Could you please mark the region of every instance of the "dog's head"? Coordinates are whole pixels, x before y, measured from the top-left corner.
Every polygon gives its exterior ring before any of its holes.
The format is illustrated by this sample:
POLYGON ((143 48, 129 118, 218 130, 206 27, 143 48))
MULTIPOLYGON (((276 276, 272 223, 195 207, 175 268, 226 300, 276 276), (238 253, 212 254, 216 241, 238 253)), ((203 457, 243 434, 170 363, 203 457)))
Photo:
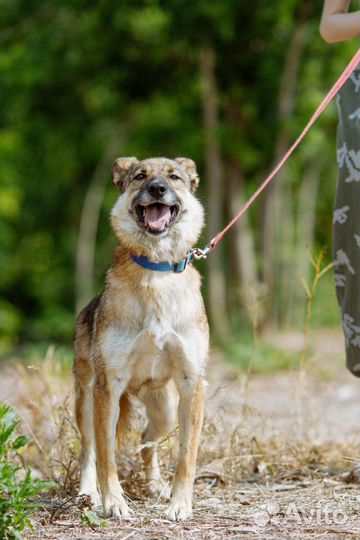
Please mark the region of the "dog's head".
POLYGON ((133 157, 128 158, 118 158, 113 164, 113 184, 121 193, 111 213, 112 226, 121 244, 135 254, 144 254, 156 262, 164 260, 176 262, 181 259, 197 240, 203 226, 203 208, 194 195, 199 182, 195 164, 192 160, 185 158, 178 158, 174 160, 165 158, 153 158, 140 161, 133 157))

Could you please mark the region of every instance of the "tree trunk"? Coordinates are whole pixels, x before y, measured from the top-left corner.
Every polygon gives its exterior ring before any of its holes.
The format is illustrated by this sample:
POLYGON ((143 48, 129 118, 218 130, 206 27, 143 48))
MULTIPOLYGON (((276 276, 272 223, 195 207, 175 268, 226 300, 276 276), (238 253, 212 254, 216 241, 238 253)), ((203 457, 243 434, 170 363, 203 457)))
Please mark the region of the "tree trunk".
POLYGON ((94 274, 96 241, 100 212, 106 184, 110 178, 111 164, 118 155, 119 149, 121 145, 121 138, 118 133, 114 133, 104 150, 103 155, 96 168, 90 180, 85 196, 81 214, 76 255, 75 280, 75 305, 77 313, 87 304, 94 294, 94 274))
MULTIPOLYGON (((273 317, 267 319, 277 327, 281 324, 286 316, 285 310, 286 300, 293 277, 294 261, 294 243, 295 239, 294 222, 294 213, 291 180, 286 177, 286 165, 278 174, 276 179, 266 192, 265 207, 265 214, 263 224, 263 242, 264 279, 270 299, 270 308, 273 317)), ((299 23, 294 31, 287 55, 278 100, 278 118, 280 129, 275 146, 274 157, 274 165, 277 164, 290 145, 290 139, 287 124, 293 113, 300 60, 304 48, 306 37, 306 28, 305 23, 299 23)))
MULTIPOLYGON (((230 237, 235 257, 234 258, 239 296, 240 303, 248 308, 253 306, 258 281, 255 249, 254 240, 247 213, 245 213, 237 224, 230 233, 230 237)), ((245 203, 244 188, 244 180, 242 171, 238 162, 234 160, 230 160, 228 171, 228 185, 229 207, 231 216, 235 215, 245 203)))
MULTIPOLYGON (((223 179, 220 146, 218 136, 218 95, 215 74, 215 57, 213 49, 209 46, 202 49, 200 59, 200 69, 202 84, 203 122, 205 137, 205 163, 208 191, 208 233, 210 239, 222 228, 223 190, 223 179)), ((225 339, 228 332, 228 320, 226 306, 226 288, 223 264, 223 246, 219 245, 210 256, 207 267, 208 275, 208 300, 210 320, 218 338, 225 339)))

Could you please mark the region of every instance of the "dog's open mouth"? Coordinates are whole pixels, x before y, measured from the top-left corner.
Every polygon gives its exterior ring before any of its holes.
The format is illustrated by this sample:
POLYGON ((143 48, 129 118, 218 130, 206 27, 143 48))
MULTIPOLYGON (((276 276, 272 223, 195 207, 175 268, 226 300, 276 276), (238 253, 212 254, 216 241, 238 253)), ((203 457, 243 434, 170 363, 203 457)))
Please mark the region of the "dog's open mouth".
POLYGON ((136 206, 136 210, 139 220, 143 224, 147 231, 153 234, 159 234, 167 230, 177 217, 181 206, 177 204, 171 206, 160 203, 159 202, 143 206, 139 204, 136 206))

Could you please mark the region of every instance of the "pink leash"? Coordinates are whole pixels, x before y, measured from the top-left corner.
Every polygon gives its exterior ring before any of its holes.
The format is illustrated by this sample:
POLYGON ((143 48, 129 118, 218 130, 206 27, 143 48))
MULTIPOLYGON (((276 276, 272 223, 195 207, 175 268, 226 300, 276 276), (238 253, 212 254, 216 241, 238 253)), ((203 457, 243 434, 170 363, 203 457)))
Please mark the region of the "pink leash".
POLYGON ((206 258, 206 255, 215 248, 229 229, 237 222, 269 184, 279 171, 303 139, 312 126, 342 87, 360 61, 360 50, 358 50, 339 78, 335 83, 323 100, 299 136, 280 161, 271 172, 260 186, 228 224, 225 228, 216 235, 203 250, 195 247, 193 251, 195 259, 202 258, 206 258))

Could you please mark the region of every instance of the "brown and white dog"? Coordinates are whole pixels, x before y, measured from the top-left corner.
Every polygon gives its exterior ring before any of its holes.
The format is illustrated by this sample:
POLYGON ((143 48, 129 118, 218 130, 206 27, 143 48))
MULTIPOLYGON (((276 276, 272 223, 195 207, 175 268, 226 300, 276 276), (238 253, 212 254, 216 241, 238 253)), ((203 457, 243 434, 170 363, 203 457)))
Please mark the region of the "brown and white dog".
MULTIPOLYGON (((94 504, 99 504, 98 479, 104 512, 109 515, 126 517, 131 513, 119 482, 115 457, 116 438, 126 425, 131 395, 136 396, 145 404, 148 422, 142 438, 144 443, 156 442, 175 427, 178 415, 180 446, 167 515, 170 520, 182 520, 191 516, 193 486, 197 454, 203 418, 204 396, 204 374, 208 352, 208 325, 200 290, 200 275, 191 264, 183 272, 161 271, 160 267, 173 265, 184 259, 197 240, 203 225, 203 208, 194 195, 199 181, 194 161, 184 158, 171 159, 156 158, 140 161, 132 157, 117 159, 113 166, 113 183, 121 193, 111 213, 112 226, 120 243, 115 253, 115 265, 108 271, 104 291, 87 305, 78 316, 75 335, 75 355, 74 370, 76 389, 76 416, 81 435, 80 493, 90 495, 94 504), (151 261, 155 269, 141 265, 142 260, 151 261)), ((147 444, 142 451, 149 489, 154 494, 164 494, 165 488, 160 474, 156 446, 147 444)))

